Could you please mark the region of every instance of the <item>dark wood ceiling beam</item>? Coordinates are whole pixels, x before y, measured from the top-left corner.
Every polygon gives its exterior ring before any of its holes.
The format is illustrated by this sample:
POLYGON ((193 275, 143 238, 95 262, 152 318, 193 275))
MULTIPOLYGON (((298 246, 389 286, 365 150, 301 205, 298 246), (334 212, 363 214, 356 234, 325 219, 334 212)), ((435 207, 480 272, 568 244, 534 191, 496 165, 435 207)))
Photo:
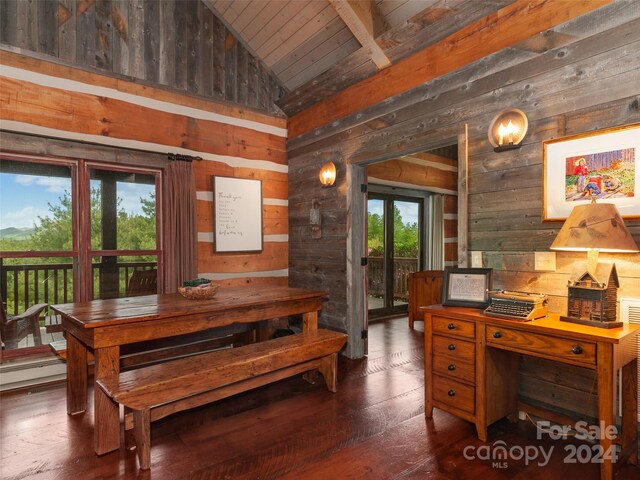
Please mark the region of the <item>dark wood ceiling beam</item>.
MULTIPOLYGON (((513 2, 515 0, 497 0, 489 2, 473 0, 441 0, 432 6, 416 14, 407 21, 388 30, 375 39, 393 64, 413 53, 439 41, 459 29, 513 2)), ((364 49, 359 49, 331 68, 282 97, 277 104, 287 116, 292 116, 344 89, 376 73, 378 70, 364 49)))
POLYGON ((391 65, 391 63, 380 46, 376 42, 376 38, 389 28, 386 21, 376 5, 371 0, 367 1, 343 0, 328 0, 332 6, 345 23, 379 69, 383 69, 391 65))
POLYGON ((376 104, 484 57, 518 43, 540 32, 566 22, 608 4, 612 0, 577 0, 570 2, 559 0, 519 0, 494 13, 461 29, 435 44, 395 64, 290 118, 288 126, 290 140, 316 128, 376 104))
POLYGON ((446 191, 450 193, 457 191, 457 171, 453 169, 442 169, 435 166, 428 166, 415 163, 402 159, 396 159, 367 166, 367 174, 370 181, 380 180, 400 184, 404 184, 415 188, 428 189, 441 192, 446 191))
POLYGON ((425 165, 432 164, 438 164, 443 166, 439 168, 447 169, 445 168, 449 167, 457 167, 458 161, 453 159, 431 153, 425 152, 420 152, 405 156, 401 160, 417 163, 425 165))
POLYGON ((445 109, 465 95, 471 98, 492 92, 497 88, 505 89, 513 84, 542 75, 549 70, 583 61, 593 56, 609 50, 609 46, 617 42, 618 34, 624 33, 623 37, 630 43, 638 41, 640 10, 630 3, 615 2, 594 12, 545 31, 546 36, 565 38, 568 34, 575 39, 569 44, 564 44, 540 54, 522 48, 522 42, 483 58, 386 101, 333 122, 287 142, 288 154, 295 156, 325 148, 331 148, 338 143, 351 141, 358 142, 356 148, 373 141, 369 136, 392 124, 399 124, 421 116, 426 108, 432 110, 445 109))

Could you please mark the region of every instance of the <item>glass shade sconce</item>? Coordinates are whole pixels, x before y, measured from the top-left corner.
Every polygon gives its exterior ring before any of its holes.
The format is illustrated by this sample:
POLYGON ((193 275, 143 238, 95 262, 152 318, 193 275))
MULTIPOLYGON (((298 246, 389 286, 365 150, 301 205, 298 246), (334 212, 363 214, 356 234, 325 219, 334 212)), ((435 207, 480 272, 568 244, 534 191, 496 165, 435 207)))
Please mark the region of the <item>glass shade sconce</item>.
POLYGON ((321 168, 319 173, 319 177, 322 187, 330 187, 334 185, 336 178, 336 165, 330 161, 323 164, 321 168))
POLYGON ((528 129, 528 120, 525 114, 519 109, 507 109, 498 114, 490 124, 488 132, 488 138, 496 153, 508 150, 520 148, 528 129))

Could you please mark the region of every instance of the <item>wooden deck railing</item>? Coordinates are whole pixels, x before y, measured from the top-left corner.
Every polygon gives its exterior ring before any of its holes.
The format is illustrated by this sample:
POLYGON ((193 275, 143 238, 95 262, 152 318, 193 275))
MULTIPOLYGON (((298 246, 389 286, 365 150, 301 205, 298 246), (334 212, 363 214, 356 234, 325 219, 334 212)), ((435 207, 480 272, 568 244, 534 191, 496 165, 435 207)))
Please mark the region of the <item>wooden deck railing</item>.
MULTIPOLYGON (((0 292, 7 307, 7 314, 17 314, 34 304, 41 303, 56 304, 73 302, 73 265, 69 263, 23 264, 5 264, 0 258, 0 292)), ((156 268, 156 262, 117 262, 120 294, 124 296, 124 291, 127 281, 134 270, 156 268)), ((100 273, 101 264, 97 263, 93 265, 94 275, 94 285, 100 273)))
MULTIPOLYGON (((418 270, 418 258, 398 257, 394 259, 394 299, 407 301, 409 288, 409 275, 418 270)), ((368 271, 369 295, 380 296, 384 295, 384 265, 382 257, 368 257, 368 271)))

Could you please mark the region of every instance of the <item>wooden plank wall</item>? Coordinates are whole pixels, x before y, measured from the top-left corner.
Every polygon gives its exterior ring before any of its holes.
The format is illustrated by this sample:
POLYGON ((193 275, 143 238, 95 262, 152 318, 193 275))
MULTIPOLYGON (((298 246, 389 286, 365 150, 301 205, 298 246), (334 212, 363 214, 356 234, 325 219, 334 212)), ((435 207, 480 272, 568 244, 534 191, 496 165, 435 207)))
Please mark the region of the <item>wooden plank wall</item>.
MULTIPOLYGON (((342 183, 328 195, 324 214, 333 220, 334 238, 323 239, 319 249, 305 247, 306 238, 296 231, 309 210, 305 200, 326 194, 311 180, 322 155, 339 152, 339 176, 349 163, 364 164, 435 147, 444 139, 455 137, 464 124, 468 126, 469 174, 468 178, 469 250, 484 251, 484 265, 495 269, 495 287, 546 293, 551 296, 551 311, 562 312, 566 309, 566 283, 577 261, 582 260, 582 254, 558 252, 556 272, 534 271, 534 251, 547 251, 561 224, 542 222, 542 140, 640 121, 640 99, 637 80, 640 76, 640 10, 634 2, 616 2, 555 28, 520 45, 502 50, 407 92, 291 139, 287 145, 290 169, 291 226, 290 251, 296 254, 290 266, 290 276, 306 287, 321 285, 330 289, 331 322, 339 326, 345 322, 343 288, 345 263, 338 254, 327 256, 317 254, 343 245, 347 238, 362 233, 350 231, 346 188, 342 183), (494 116, 503 109, 515 107, 523 110, 529 117, 529 132, 521 149, 498 154, 493 151, 486 137, 488 126, 494 116), (313 275, 314 267, 320 262, 322 276, 313 275)), ((615 256, 621 283, 619 296, 640 297, 640 254, 615 256)), ((528 390, 532 401, 564 397, 530 372, 543 367, 532 366, 520 381, 532 386, 528 390)), ((566 386, 584 394, 586 403, 593 384, 588 380, 566 386)), ((640 221, 627 221, 628 227, 640 245, 640 221)), ((576 402, 557 406, 576 413, 576 402)))
POLYGON ((196 179, 199 250, 198 264, 200 275, 217 280, 224 285, 255 283, 286 285, 288 270, 288 170, 285 152, 286 127, 283 119, 181 95, 138 85, 107 77, 26 57, 5 51, 0 58, 0 118, 3 129, 0 146, 1 150, 45 157, 50 156, 93 158, 97 155, 102 161, 113 162, 115 158, 133 165, 145 165, 151 152, 153 157, 166 156, 169 152, 200 156, 205 160, 194 163, 196 179), (212 180, 214 175, 261 179, 263 188, 264 248, 263 253, 245 254, 215 254, 213 242, 213 189, 212 180), (94 148, 78 148, 78 141, 99 145, 94 148))
POLYGON ((170 87, 184 92, 212 99, 232 102, 274 114, 283 115, 274 103, 284 92, 265 66, 246 50, 208 7, 198 0, 165 0, 159 1, 137 0, 44 0, 36 1, 2 0, 0 4, 0 39, 1 43, 61 60, 69 64, 109 74, 116 74, 170 87))

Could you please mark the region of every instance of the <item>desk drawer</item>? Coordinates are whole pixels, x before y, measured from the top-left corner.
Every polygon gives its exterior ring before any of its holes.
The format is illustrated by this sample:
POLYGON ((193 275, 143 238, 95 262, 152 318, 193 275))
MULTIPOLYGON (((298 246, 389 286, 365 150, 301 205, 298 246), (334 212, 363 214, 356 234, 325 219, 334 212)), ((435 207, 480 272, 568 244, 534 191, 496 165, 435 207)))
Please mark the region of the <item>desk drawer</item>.
POLYGON ((465 337, 471 339, 475 339, 475 323, 473 322, 465 321, 433 315, 432 318, 432 329, 435 334, 450 334, 465 337))
POLYGON ((487 325, 486 330, 486 343, 490 346, 497 346, 518 351, 522 350, 545 354, 543 355, 547 357, 555 357, 561 360, 568 360, 572 362, 576 362, 595 365, 596 361, 596 347, 595 343, 557 338, 549 335, 529 333, 502 327, 487 325))
POLYGON ((469 413, 474 414, 475 410, 475 388, 461 383, 454 380, 437 375, 433 375, 433 399, 439 402, 469 413))
POLYGON ((475 365, 471 363, 462 362, 445 355, 433 355, 433 371, 445 377, 462 380, 475 385, 475 365))
POLYGON ((456 362, 475 363, 475 344, 476 343, 455 338, 437 335, 433 335, 433 354, 435 359, 438 356, 446 356, 456 362))

